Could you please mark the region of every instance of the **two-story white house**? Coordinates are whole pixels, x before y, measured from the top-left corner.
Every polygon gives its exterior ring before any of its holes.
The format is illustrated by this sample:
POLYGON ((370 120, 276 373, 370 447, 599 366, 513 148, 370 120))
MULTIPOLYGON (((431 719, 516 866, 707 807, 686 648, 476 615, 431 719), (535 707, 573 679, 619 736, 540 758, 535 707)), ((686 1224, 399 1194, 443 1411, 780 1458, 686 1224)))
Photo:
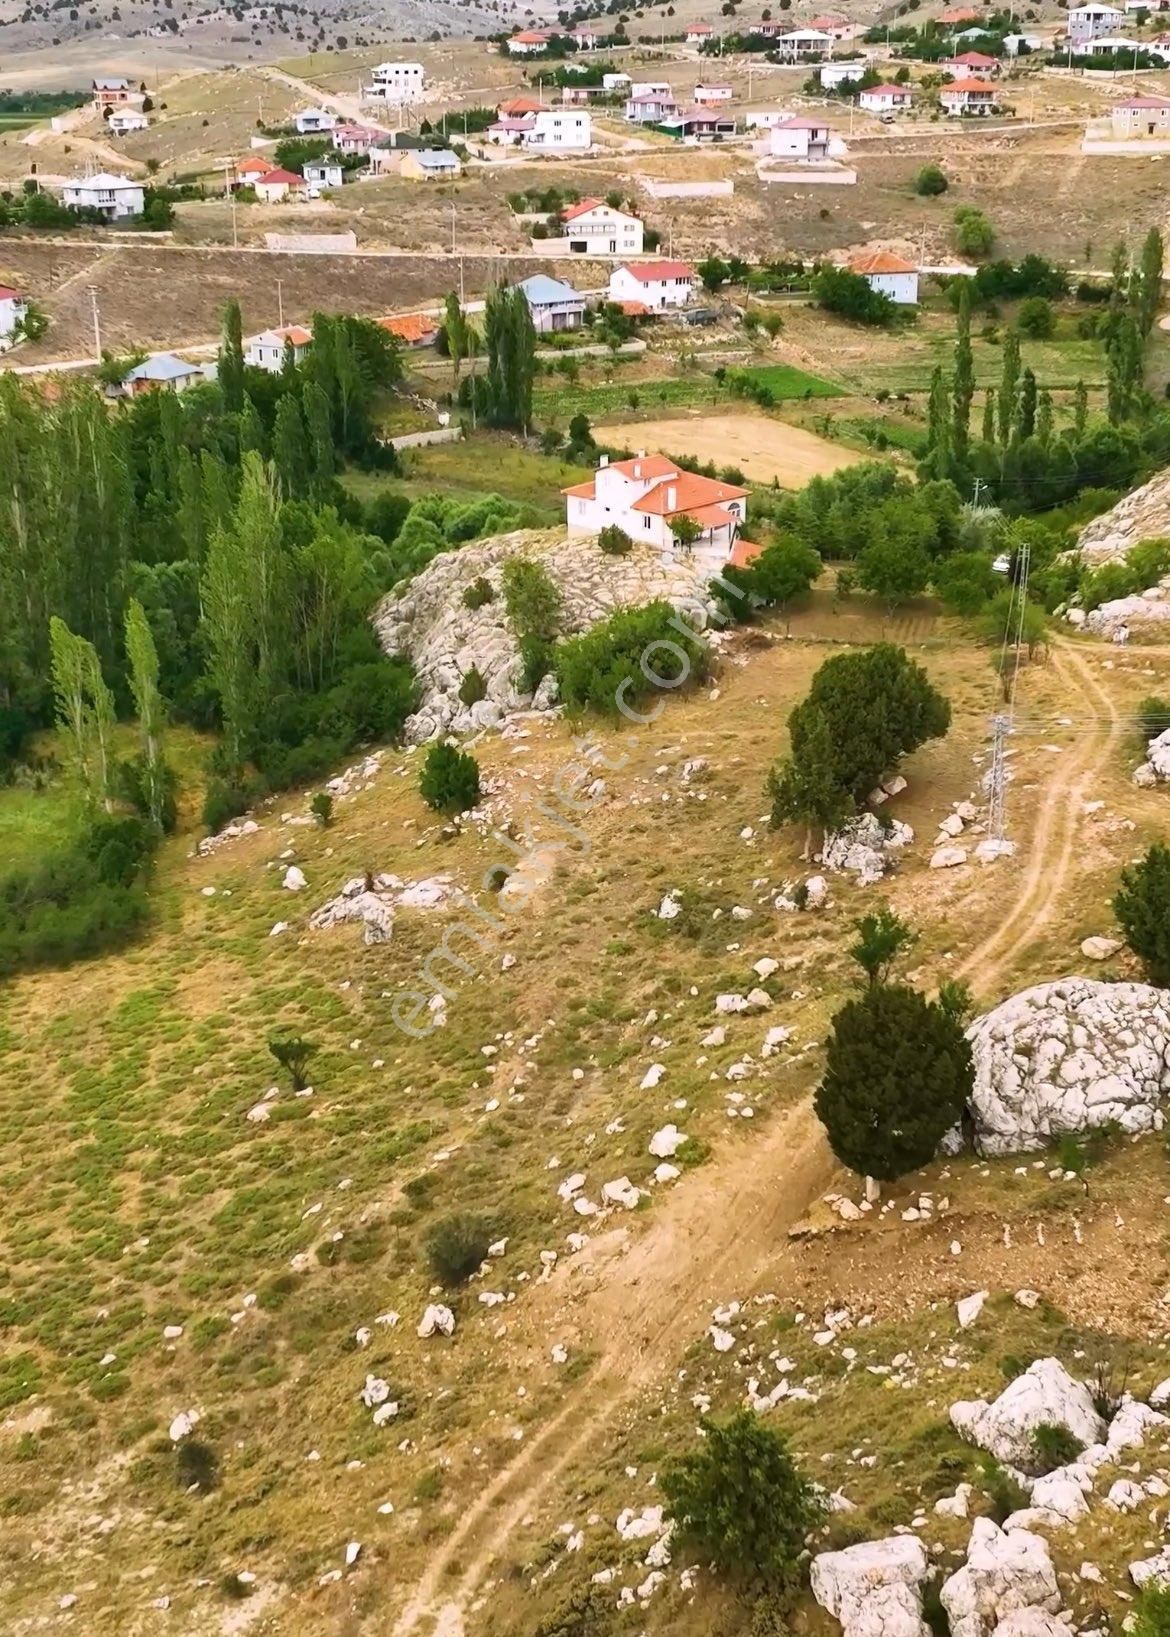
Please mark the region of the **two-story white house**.
POLYGON ((244 353, 244 362, 249 366, 275 374, 280 372, 284 366, 286 347, 291 345, 294 363, 301 363, 312 343, 312 332, 305 327, 294 324, 268 330, 250 339, 244 353))
POLYGON ((99 173, 64 184, 62 195, 64 206, 73 209, 90 209, 99 211, 110 220, 118 220, 141 215, 144 208, 144 187, 124 176, 107 173, 99 173))
POLYGON ((529 30, 519 32, 507 41, 507 49, 510 55, 517 56, 538 55, 546 50, 552 36, 549 31, 529 30))
POLYGON ((1066 17, 1066 29, 1069 40, 1074 43, 1116 33, 1124 22, 1124 13, 1113 6, 1090 3, 1069 8, 1066 17))
POLYGON ((731 101, 733 96, 733 89, 730 85, 722 84, 696 84, 693 95, 693 99, 695 106, 704 108, 716 106, 722 103, 731 101))
POLYGON ((323 108, 313 108, 300 111, 294 116, 294 126, 298 134, 314 134, 331 132, 338 122, 337 114, 323 108))
POLYGON ((645 229, 640 218, 611 206, 603 200, 590 198, 567 207, 561 213, 562 228, 570 253, 603 256, 629 256, 642 255, 645 229))
POLYGON ((964 79, 942 87, 939 93, 940 102, 945 114, 951 117, 986 116, 999 111, 999 89, 989 82, 975 79, 964 79))
POLYGON ((498 120, 486 129, 484 136, 490 143, 516 146, 541 152, 585 151, 591 146, 591 115, 585 110, 557 107, 552 109, 542 108, 533 113, 498 120))
POLYGON ((689 45, 700 46, 707 44, 713 37, 713 26, 703 21, 688 25, 685 35, 685 43, 689 45))
POLYGON ((596 534, 604 527, 617 526, 635 541, 644 541, 670 554, 686 548, 715 570, 730 559, 747 516, 747 489, 686 472, 664 455, 643 453, 631 459, 612 463, 603 455, 592 480, 565 488, 567 529, 571 535, 596 534), (681 547, 673 527, 683 517, 691 519, 701 532, 689 548, 681 547))
POLYGON ((1151 95, 1133 96, 1114 105, 1110 112, 1112 135, 1119 140, 1155 137, 1164 139, 1170 136, 1170 99, 1151 95))
POLYGON ((915 266, 890 252, 879 250, 851 259, 848 264, 849 271, 865 279, 870 288, 899 305, 916 305, 918 301, 919 273, 915 266))
POLYGON ((534 329, 541 334, 577 329, 582 326, 586 305, 585 298, 577 292, 571 284, 542 273, 537 273, 519 282, 517 288, 523 293, 532 318, 534 329))
POLYGON ((769 149, 772 156, 808 164, 826 163, 830 158, 831 128, 825 119, 814 116, 797 116, 785 120, 771 129, 769 135, 769 149))
POLYGON ((656 260, 619 266, 611 272, 608 283, 608 296, 611 301, 639 303, 649 311, 661 311, 688 305, 693 295, 695 274, 692 266, 682 261, 656 260))
POLYGON ((303 178, 310 191, 322 188, 332 189, 342 187, 344 180, 344 172, 340 161, 325 158, 305 162, 303 169, 303 178))
POLYGON ((817 65, 814 72, 822 88, 828 90, 839 88, 848 80, 860 80, 865 73, 868 65, 864 59, 847 59, 826 62, 817 65))
POLYGON ((145 114, 136 109, 122 108, 111 112, 105 122, 107 132, 112 136, 123 136, 149 128, 149 120, 145 114))
POLYGON ((393 104, 411 103, 421 99, 425 89, 425 74, 423 66, 419 62, 401 61, 387 61, 372 68, 370 83, 362 88, 363 99, 370 101, 381 101, 393 104))
POLYGON ((669 90, 665 92, 652 91, 630 95, 625 102, 624 117, 631 122, 641 124, 656 124, 669 117, 678 113, 678 102, 669 90))
POLYGON ((833 36, 825 31, 810 28, 793 30, 776 36, 775 42, 777 51, 781 57, 790 61, 801 62, 816 60, 830 54, 834 43, 833 36))

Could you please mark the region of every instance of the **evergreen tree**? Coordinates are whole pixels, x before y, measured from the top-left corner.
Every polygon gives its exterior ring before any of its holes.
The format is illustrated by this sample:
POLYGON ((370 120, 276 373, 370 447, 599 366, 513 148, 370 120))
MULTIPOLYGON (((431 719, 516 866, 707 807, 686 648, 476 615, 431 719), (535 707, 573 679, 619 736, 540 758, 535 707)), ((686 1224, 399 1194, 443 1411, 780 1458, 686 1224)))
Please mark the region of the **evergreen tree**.
POLYGON ((971 316, 971 299, 970 280, 964 277, 960 282, 960 288, 952 386, 952 445, 955 457, 960 463, 965 459, 969 443, 971 406, 974 394, 974 371, 970 332, 971 316))
POLYGON ((985 391, 981 436, 984 443, 989 445, 995 442, 996 434, 996 394, 994 388, 990 388, 985 391))
POLYGON ((1162 236, 1157 228, 1153 226, 1145 239, 1135 280, 1136 292, 1132 298, 1139 335, 1144 338, 1150 334, 1161 299, 1164 255, 1162 236))
POLYGON ((232 299, 225 307, 217 376, 225 408, 230 412, 238 413, 243 410, 245 398, 242 317, 239 302, 232 299))
POLYGON ((1033 437, 1036 427, 1037 405, 1037 385, 1034 373, 1029 367, 1023 370, 1019 400, 1018 426, 1020 439, 1033 437))
POLYGON ((1106 344, 1107 415, 1111 424, 1117 425, 1131 417, 1135 411, 1143 377, 1142 343, 1136 322, 1128 312, 1119 316, 1115 329, 1106 344))
POLYGON ((835 1156, 853 1171, 892 1182, 932 1160, 945 1133, 958 1123, 974 1083, 971 1048, 953 1012, 929 1001, 912 988, 878 983, 844 1006, 833 1018, 824 1074, 814 1101, 835 1156))
POLYGON ((470 327, 457 294, 452 290, 445 299, 443 327, 448 355, 452 363, 453 391, 458 392, 462 362, 471 352, 470 327))
POLYGON ((112 744, 115 716, 113 697, 102 676, 100 661, 93 644, 72 632, 55 614, 50 621, 53 686, 58 719, 72 745, 72 758, 88 803, 103 802, 109 811, 112 744))
POLYGON ((333 482, 335 466, 333 438, 329 403, 323 388, 315 382, 308 382, 303 393, 303 407, 308 447, 308 467, 313 494, 320 498, 328 494, 333 482))
POLYGON ((263 455, 265 443, 264 425, 253 399, 246 394, 238 420, 239 451, 242 463, 245 456, 251 452, 263 455))
POLYGON ((951 421, 948 383, 941 365, 936 365, 931 375, 927 414, 927 446, 928 454, 925 466, 934 477, 948 476, 951 464, 951 421))
POLYGON ((1074 389, 1073 412, 1073 429, 1075 437, 1079 442, 1084 436, 1087 422, 1088 404, 1087 388, 1083 380, 1078 380, 1074 389))
POLYGON ((998 396, 998 427, 1000 444, 1006 447, 1015 435, 1018 423, 1018 410, 1017 397, 1020 369, 1020 352, 1018 335, 1010 329, 1004 337, 1001 380, 998 396))
POLYGON ((1051 393, 1046 389, 1039 394, 1036 418, 1036 437, 1046 449, 1052 439, 1054 426, 1054 409, 1051 393))
POLYGON ((129 667, 129 680, 137 711, 141 740, 142 790, 151 819, 160 828, 164 828, 170 781, 162 753, 163 706, 159 688, 159 662, 155 642, 141 603, 132 598, 127 605, 125 619, 125 644, 129 667))
POLYGON ((1113 901, 1113 908, 1130 948, 1144 964, 1150 982, 1161 987, 1170 987, 1170 848, 1157 842, 1149 848, 1143 858, 1122 871, 1120 887, 1113 901))
POLYGON ((771 821, 774 826, 796 822, 806 826, 805 855, 811 851, 812 831, 817 828, 824 834, 840 826, 852 811, 852 801, 840 782, 828 716, 817 708, 806 714, 800 757, 788 758, 768 772, 766 787, 771 806, 771 821))
POLYGON ((278 402, 273 435, 273 462, 283 497, 287 499, 298 498, 308 490, 311 476, 304 422, 299 401, 294 393, 285 393, 278 402))

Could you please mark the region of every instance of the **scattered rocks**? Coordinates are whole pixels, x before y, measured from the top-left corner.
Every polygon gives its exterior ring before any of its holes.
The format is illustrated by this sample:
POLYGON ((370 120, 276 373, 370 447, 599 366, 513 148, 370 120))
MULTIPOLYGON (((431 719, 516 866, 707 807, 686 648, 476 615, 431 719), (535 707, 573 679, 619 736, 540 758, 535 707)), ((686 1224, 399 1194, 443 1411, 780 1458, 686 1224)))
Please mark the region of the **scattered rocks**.
POLYGON ((1136 769, 1133 775, 1133 782, 1140 787, 1149 788, 1159 783, 1170 782, 1170 729, 1166 729, 1147 744, 1147 760, 1136 769))
POLYGON ((826 836, 818 861, 828 869, 841 873, 856 874, 860 884, 869 884, 880 879, 914 839, 914 832, 909 826, 896 819, 885 825, 873 814, 866 812, 851 820, 839 830, 826 836))
POLYGON ((974 1520, 965 1565, 943 1583, 940 1596, 949 1621, 951 1637, 987 1637, 1001 1620, 1022 1610, 1039 1610, 1054 1615, 1061 1607, 1061 1597, 1046 1540, 1021 1528, 1007 1534, 987 1517, 974 1520))
POLYGON ((922 1586, 928 1566, 925 1548, 915 1536, 907 1534, 857 1544, 839 1551, 818 1553, 811 1562, 811 1588, 816 1601, 843 1626, 844 1637, 928 1637, 929 1630, 922 1616, 922 1586))
POLYGON ((932 853, 928 866, 933 870, 954 868, 966 864, 968 857, 968 849, 958 846, 941 846, 932 853))

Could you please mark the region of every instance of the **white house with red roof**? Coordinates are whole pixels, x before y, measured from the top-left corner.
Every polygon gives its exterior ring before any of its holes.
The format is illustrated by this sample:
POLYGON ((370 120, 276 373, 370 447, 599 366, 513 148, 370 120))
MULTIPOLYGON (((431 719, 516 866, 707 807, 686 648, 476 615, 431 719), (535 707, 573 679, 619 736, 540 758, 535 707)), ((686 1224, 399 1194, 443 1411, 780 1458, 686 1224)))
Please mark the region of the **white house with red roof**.
POLYGON ((244 362, 251 367, 275 374, 283 369, 287 347, 292 346, 293 363, 301 363, 312 343, 312 331, 301 325, 292 324, 268 330, 250 339, 244 351, 244 362))
POLYGON ((17 328, 23 321, 27 312, 27 305, 22 294, 15 287, 0 286, 0 349, 6 349, 11 346, 17 328))
POLYGON ((731 101, 733 96, 733 88, 726 84, 696 84, 693 95, 694 104, 699 107, 708 107, 731 101))
POLYGON ((496 145, 509 145, 542 152, 585 151, 591 146, 591 115, 586 111, 562 107, 555 107, 497 120, 485 129, 484 140, 496 145))
POLYGON ((1156 137, 1161 138, 1170 137, 1170 99, 1153 95, 1132 96, 1114 105, 1110 112, 1112 135, 1119 140, 1156 137))
POLYGON ((973 116, 986 116, 999 111, 999 89, 990 82, 968 77, 941 88, 939 96, 944 112, 950 117, 973 116))
POLYGON ((620 266, 611 272, 608 283, 608 296, 611 301, 640 303, 653 312, 689 305, 693 293, 695 273, 691 264, 674 260, 654 260, 620 266))
POLYGON ((673 93, 669 88, 640 90, 634 86, 624 105, 624 117, 629 121, 641 124, 654 124, 679 112, 679 106, 673 93))
POLYGON ((691 45, 704 45, 713 37, 714 31, 712 25, 704 22, 697 22, 687 26, 685 37, 685 43, 691 45))
POLYGON ((886 115, 911 109, 913 98, 909 87, 890 82, 862 90, 858 97, 859 106, 866 111, 881 115, 886 115))
POLYGON ((335 151, 346 154, 366 154, 386 140, 386 133, 373 128, 353 123, 345 122, 337 125, 333 130, 331 136, 332 145, 335 151))
POLYGON ((713 569, 726 562, 732 554, 746 519, 747 489, 684 471, 677 463, 660 454, 640 454, 631 459, 612 463, 603 455, 592 479, 565 489, 567 527, 570 534, 597 534, 603 527, 617 526, 635 541, 642 540, 668 552, 680 549, 671 524, 686 516, 702 530, 689 549, 710 560, 713 569))
POLYGON ((535 55, 545 51, 552 36, 549 31, 531 30, 519 32, 507 41, 507 48, 510 55, 535 55))
POLYGON ((293 196, 300 196, 306 191, 306 184, 303 176, 282 168, 275 168, 256 178, 253 185, 258 199, 261 203, 272 204, 283 202, 293 196))
POLYGON ((999 77, 1002 67, 1000 60, 994 57, 978 51, 969 51, 942 61, 938 66, 954 79, 977 77, 992 79, 999 77))
POLYGON ((573 40, 579 51, 588 51, 596 48, 601 37, 596 30, 586 24, 580 24, 572 29, 569 37, 573 40))
POLYGON ((812 18, 809 25, 811 29, 828 34, 835 40, 850 40, 862 31, 859 26, 839 14, 824 14, 812 18))
POLYGON ((863 278, 875 292, 885 295, 898 305, 914 305, 918 304, 919 272, 913 264, 888 251, 878 250, 851 259, 847 264, 849 271, 863 278))
POLYGON ((772 156, 807 163, 825 163, 830 159, 831 127, 823 117, 809 116, 796 116, 785 120, 770 129, 769 148, 772 156))
POLYGON ((641 218, 613 207, 603 200, 587 197, 561 211, 562 228, 570 253, 603 256, 628 256, 641 255, 643 249, 644 229, 641 218))

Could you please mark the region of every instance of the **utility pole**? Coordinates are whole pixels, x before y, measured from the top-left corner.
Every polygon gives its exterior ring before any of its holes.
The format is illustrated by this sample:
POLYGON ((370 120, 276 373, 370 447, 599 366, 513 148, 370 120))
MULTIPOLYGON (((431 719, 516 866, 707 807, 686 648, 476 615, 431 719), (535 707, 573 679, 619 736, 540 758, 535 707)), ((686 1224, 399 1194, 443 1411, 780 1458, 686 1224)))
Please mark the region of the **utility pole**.
POLYGON ((96 286, 91 285, 89 289, 91 297, 91 301, 94 331, 95 349, 95 361, 100 362, 102 355, 100 319, 96 286))
POLYGON ((232 240, 234 249, 238 249, 238 228, 236 195, 231 183, 231 162, 225 160, 224 166, 225 172, 225 190, 230 202, 232 225, 232 240))
POLYGON ((284 328, 283 304, 282 291, 283 279, 277 278, 276 284, 278 303, 278 328, 284 328))
POLYGON ((456 254, 456 208, 453 201, 450 207, 451 213, 451 251, 453 258, 456 254))
POLYGON ((982 478, 976 477, 973 484, 973 488, 972 505, 977 508, 980 503, 980 498, 983 482, 982 478))

